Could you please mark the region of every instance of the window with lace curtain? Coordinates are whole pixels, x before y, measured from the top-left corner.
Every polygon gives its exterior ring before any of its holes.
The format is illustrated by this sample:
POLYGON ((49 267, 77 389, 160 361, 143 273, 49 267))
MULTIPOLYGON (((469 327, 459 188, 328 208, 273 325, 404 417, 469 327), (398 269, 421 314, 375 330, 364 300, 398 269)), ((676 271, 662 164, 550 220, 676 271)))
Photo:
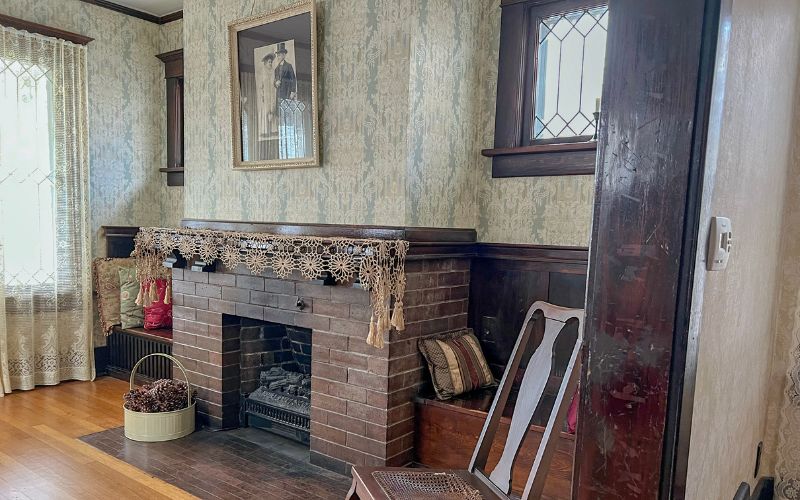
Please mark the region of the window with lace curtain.
POLYGON ((4 282, 8 288, 25 287, 37 288, 53 282, 56 264, 54 166, 53 87, 45 69, 35 63, 27 65, 17 61, 0 58, 0 121, 0 164, 4 166, 0 172, 0 241, 4 241, 4 282))
POLYGON ((16 389, 31 389, 38 385, 52 385, 68 379, 87 380, 93 378, 92 319, 88 201, 88 127, 86 46, 59 39, 66 32, 55 30, 55 36, 45 36, 28 30, 47 28, 0 15, 0 396, 16 389))

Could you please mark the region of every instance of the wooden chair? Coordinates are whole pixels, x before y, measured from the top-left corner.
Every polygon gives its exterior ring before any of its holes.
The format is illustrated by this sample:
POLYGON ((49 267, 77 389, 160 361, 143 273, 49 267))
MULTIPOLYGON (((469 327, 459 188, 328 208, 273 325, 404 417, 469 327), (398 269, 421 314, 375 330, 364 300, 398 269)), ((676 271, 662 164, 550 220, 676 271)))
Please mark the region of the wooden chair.
POLYGON ((578 382, 581 350, 583 335, 584 311, 580 309, 569 309, 538 301, 529 309, 494 399, 467 471, 402 468, 380 468, 352 467, 353 483, 346 499, 374 500, 471 499, 510 499, 512 465, 531 423, 535 409, 542 397, 551 370, 553 346, 567 321, 574 318, 578 320, 578 334, 534 461, 528 476, 521 499, 539 499, 542 494, 555 442, 551 438, 554 433, 558 433, 566 417, 570 401, 578 382), (508 434, 500 459, 490 474, 486 475, 485 469, 490 451, 518 369, 531 339, 534 314, 541 310, 545 320, 544 334, 541 342, 531 356, 521 383, 508 434))

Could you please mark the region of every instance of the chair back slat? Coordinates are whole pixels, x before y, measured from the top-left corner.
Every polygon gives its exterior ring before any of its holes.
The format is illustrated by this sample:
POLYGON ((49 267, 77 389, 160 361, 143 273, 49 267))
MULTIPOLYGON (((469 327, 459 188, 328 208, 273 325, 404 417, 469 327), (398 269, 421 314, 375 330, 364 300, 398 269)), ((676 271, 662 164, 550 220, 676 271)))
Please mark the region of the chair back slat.
POLYGON ((574 318, 578 320, 578 336, 573 347, 570 359, 527 481, 522 499, 540 498, 554 446, 551 437, 564 420, 569 404, 569 398, 576 388, 579 371, 575 369, 580 363, 584 314, 583 309, 568 309, 537 300, 529 309, 496 394, 471 460, 469 470, 495 490, 505 495, 511 491, 511 479, 514 462, 530 426, 533 415, 542 397, 551 371, 553 347, 567 321, 574 318), (488 477, 479 469, 485 466, 505 407, 518 369, 526 350, 532 330, 529 325, 537 311, 541 311, 545 321, 545 331, 541 342, 532 355, 522 380, 512 417, 509 432, 500 459, 488 477))

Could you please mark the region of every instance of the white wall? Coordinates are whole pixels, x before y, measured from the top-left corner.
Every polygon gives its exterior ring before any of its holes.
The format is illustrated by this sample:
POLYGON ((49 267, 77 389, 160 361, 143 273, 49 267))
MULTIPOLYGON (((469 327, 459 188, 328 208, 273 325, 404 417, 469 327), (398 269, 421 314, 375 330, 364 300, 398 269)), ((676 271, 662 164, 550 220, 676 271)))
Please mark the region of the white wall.
MULTIPOLYGON (((727 270, 705 274, 705 288, 702 292, 702 314, 699 324, 699 348, 686 499, 731 499, 742 480, 755 484, 753 476, 757 443, 765 438, 768 399, 780 254, 780 232, 788 173, 793 163, 792 148, 800 40, 800 3, 795 0, 734 0, 730 49, 722 132, 710 214, 730 217, 733 225, 734 248, 727 270)), ((760 475, 768 475, 771 471, 762 470, 760 475)))

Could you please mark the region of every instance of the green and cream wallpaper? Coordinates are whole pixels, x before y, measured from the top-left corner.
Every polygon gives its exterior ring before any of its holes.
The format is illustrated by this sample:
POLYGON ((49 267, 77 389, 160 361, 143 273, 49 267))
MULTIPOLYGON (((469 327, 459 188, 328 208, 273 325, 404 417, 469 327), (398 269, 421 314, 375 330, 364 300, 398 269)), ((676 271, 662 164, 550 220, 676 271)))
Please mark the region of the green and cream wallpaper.
POLYGON ((481 241, 567 245, 588 245, 593 183, 592 177, 491 179, 491 162, 479 153, 493 141, 496 58, 499 42, 499 0, 432 0, 413 2, 390 0, 319 0, 319 77, 322 168, 249 172, 232 170, 227 26, 232 20, 281 8, 294 0, 185 0, 184 19, 161 26, 75 0, 0 0, 0 12, 94 37, 88 48, 90 109, 91 203, 94 255, 104 255, 100 225, 178 225, 183 217, 244 220, 456 227, 477 228, 481 241), (153 55, 184 46, 185 50, 186 187, 168 187, 158 168, 166 162, 163 66, 153 55))
POLYGON ((475 188, 478 182, 479 166, 475 153, 481 103, 476 97, 484 59, 477 57, 481 50, 478 33, 481 19, 480 2, 455 2, 448 0, 432 0, 425 2, 416 2, 411 29, 409 68, 408 131, 406 166, 406 196, 407 204, 405 224, 415 226, 460 227, 475 228, 477 223, 477 200, 475 188))
POLYGON ((498 0, 433 0, 413 2, 390 0, 318 0, 320 117, 322 168, 274 171, 232 171, 227 24, 239 18, 265 13, 293 3, 289 0, 186 0, 184 6, 186 97, 186 190, 184 215, 189 218, 452 227, 477 227, 481 241, 587 246, 589 239, 593 185, 592 176, 491 180, 491 162, 478 153, 493 142, 494 100, 500 17, 498 0))
POLYGON ((239 18, 264 13, 291 3, 277 0, 189 0, 184 3, 185 67, 186 159, 187 165, 185 211, 186 217, 244 220, 401 225, 406 221, 406 153, 408 118, 410 27, 415 3, 392 0, 343 0, 318 2, 320 120, 322 168, 269 171, 232 171, 227 24, 239 18))
POLYGON ((491 242, 580 246, 588 246, 590 236, 594 183, 594 176, 570 176, 492 179, 491 174, 491 160, 480 156, 480 149, 492 147, 493 143, 497 78, 496 58, 499 50, 500 9, 498 0, 477 1, 483 6, 479 60, 486 60, 485 68, 481 70, 482 76, 478 80, 481 117, 478 123, 478 137, 473 152, 478 158, 480 172, 478 190, 478 236, 480 241, 491 242))

